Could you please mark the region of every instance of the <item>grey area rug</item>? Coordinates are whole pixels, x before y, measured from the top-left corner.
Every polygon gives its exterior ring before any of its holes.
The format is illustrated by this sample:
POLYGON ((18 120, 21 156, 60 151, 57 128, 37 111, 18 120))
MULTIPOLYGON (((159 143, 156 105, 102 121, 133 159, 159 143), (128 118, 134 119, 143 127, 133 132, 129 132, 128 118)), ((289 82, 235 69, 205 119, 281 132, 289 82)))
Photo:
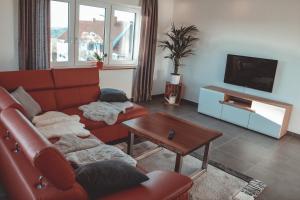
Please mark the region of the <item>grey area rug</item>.
MULTIPOLYGON (((194 180, 194 185, 190 192, 190 199, 193 200, 252 200, 256 199, 266 186, 263 182, 256 180, 230 169, 228 169, 224 166, 210 160, 207 172, 194 180)), ((176 154, 163 148, 162 150, 138 161, 138 164, 147 171, 164 170, 174 170, 176 154)), ((192 156, 188 155, 183 158, 182 174, 189 176, 194 172, 199 169, 202 163, 201 158, 197 158, 197 154, 192 156)), ((133 157, 137 157, 145 152, 158 146, 150 142, 142 142, 133 146, 133 157)), ((126 143, 116 145, 124 151, 126 148, 126 143)))

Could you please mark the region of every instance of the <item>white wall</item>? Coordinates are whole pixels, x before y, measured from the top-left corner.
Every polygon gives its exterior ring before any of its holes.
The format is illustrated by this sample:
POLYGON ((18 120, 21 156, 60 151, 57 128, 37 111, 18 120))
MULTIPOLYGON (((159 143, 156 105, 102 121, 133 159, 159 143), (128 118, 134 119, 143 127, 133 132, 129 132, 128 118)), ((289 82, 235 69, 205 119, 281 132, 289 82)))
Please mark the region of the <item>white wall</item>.
MULTIPOLYGON (((164 89, 166 80, 169 78, 170 71, 172 63, 170 60, 164 58, 167 52, 163 52, 160 48, 157 48, 156 56, 154 73, 153 82, 153 87, 152 94, 160 94, 164 93, 164 89)), ((164 33, 168 32, 170 26, 173 21, 173 12, 174 0, 159 0, 158 19, 158 41, 161 40, 165 39, 164 33)))
POLYGON ((126 92, 128 98, 131 98, 132 96, 133 79, 135 70, 131 69, 125 70, 106 70, 100 71, 100 87, 103 88, 113 88, 122 90, 125 92, 126 92))
POLYGON ((174 13, 174 19, 177 24, 195 24, 200 30, 200 41, 197 48, 197 55, 189 58, 185 62, 186 66, 182 70, 186 87, 185 98, 197 102, 199 93, 199 87, 207 85, 217 85, 231 89, 235 89, 244 92, 288 102, 294 105, 294 108, 291 121, 289 128, 290 131, 300 133, 300 92, 299 92, 300 80, 300 1, 296 0, 187 0, 175 0, 174 13), (223 83, 225 68, 226 56, 228 53, 267 58, 279 60, 278 68, 273 93, 267 93, 254 90, 237 87, 223 83))
POLYGON ((1 0, 0 13, 0 67, 0 71, 9 70, 17 70, 18 68, 18 50, 17 45, 18 31, 17 17, 16 13, 18 9, 17 6, 17 0, 1 0))

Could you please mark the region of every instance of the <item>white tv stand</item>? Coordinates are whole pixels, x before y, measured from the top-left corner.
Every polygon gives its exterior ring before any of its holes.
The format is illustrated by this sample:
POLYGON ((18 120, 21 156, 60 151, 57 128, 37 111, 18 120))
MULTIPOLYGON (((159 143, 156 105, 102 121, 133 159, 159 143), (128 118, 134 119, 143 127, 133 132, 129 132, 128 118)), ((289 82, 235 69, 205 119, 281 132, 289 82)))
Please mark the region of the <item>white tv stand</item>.
POLYGON ((293 106, 290 104, 269 99, 237 92, 223 88, 214 86, 208 86, 200 89, 198 112, 244 127, 267 135, 279 139, 287 133, 288 126, 293 106))

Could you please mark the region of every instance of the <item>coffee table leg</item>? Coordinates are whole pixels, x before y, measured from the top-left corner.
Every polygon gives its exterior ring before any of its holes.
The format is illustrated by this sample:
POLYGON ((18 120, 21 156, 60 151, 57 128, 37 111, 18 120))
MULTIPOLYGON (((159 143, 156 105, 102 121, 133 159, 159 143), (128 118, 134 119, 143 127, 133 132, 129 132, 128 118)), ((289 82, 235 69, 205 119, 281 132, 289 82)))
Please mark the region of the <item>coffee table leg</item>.
POLYGON ((181 155, 177 153, 176 158, 175 168, 175 172, 180 173, 181 171, 182 165, 182 161, 183 159, 181 155))
POLYGON ((132 147, 133 149, 134 139, 134 134, 130 132, 129 131, 128 136, 127 149, 127 153, 128 155, 132 155, 132 149, 133 151, 132 147))
POLYGON ((209 151, 210 143, 209 143, 205 145, 204 155, 202 163, 202 170, 206 170, 208 165, 208 161, 209 151))

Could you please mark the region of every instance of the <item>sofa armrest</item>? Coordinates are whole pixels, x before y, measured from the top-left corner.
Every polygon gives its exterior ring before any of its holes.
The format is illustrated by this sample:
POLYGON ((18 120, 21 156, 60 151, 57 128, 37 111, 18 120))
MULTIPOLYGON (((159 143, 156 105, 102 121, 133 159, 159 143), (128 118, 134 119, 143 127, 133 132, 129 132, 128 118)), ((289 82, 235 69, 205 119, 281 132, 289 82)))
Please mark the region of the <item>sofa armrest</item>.
POLYGON ((7 90, 2 87, 0 87, 0 111, 4 110, 8 108, 15 108, 19 110, 23 113, 25 113, 25 112, 21 104, 11 95, 10 94, 7 90))
POLYGON ((48 140, 42 135, 38 131, 24 115, 19 111, 13 108, 9 108, 1 112, 0 117, 1 121, 12 137, 16 141, 15 152, 17 153, 22 151, 27 158, 33 166, 37 168, 46 179, 58 188, 62 190, 67 190, 73 187, 75 183, 75 175, 73 169, 68 162, 58 150, 54 148, 48 140))
POLYGON ((148 200, 161 200, 166 199, 173 200, 183 196, 188 197, 187 193, 193 184, 192 180, 188 177, 179 174, 174 172, 166 171, 156 171, 146 174, 150 179, 138 186, 112 194, 100 199, 107 200, 120 200, 118 199, 127 200, 141 200, 139 199, 148 200))

